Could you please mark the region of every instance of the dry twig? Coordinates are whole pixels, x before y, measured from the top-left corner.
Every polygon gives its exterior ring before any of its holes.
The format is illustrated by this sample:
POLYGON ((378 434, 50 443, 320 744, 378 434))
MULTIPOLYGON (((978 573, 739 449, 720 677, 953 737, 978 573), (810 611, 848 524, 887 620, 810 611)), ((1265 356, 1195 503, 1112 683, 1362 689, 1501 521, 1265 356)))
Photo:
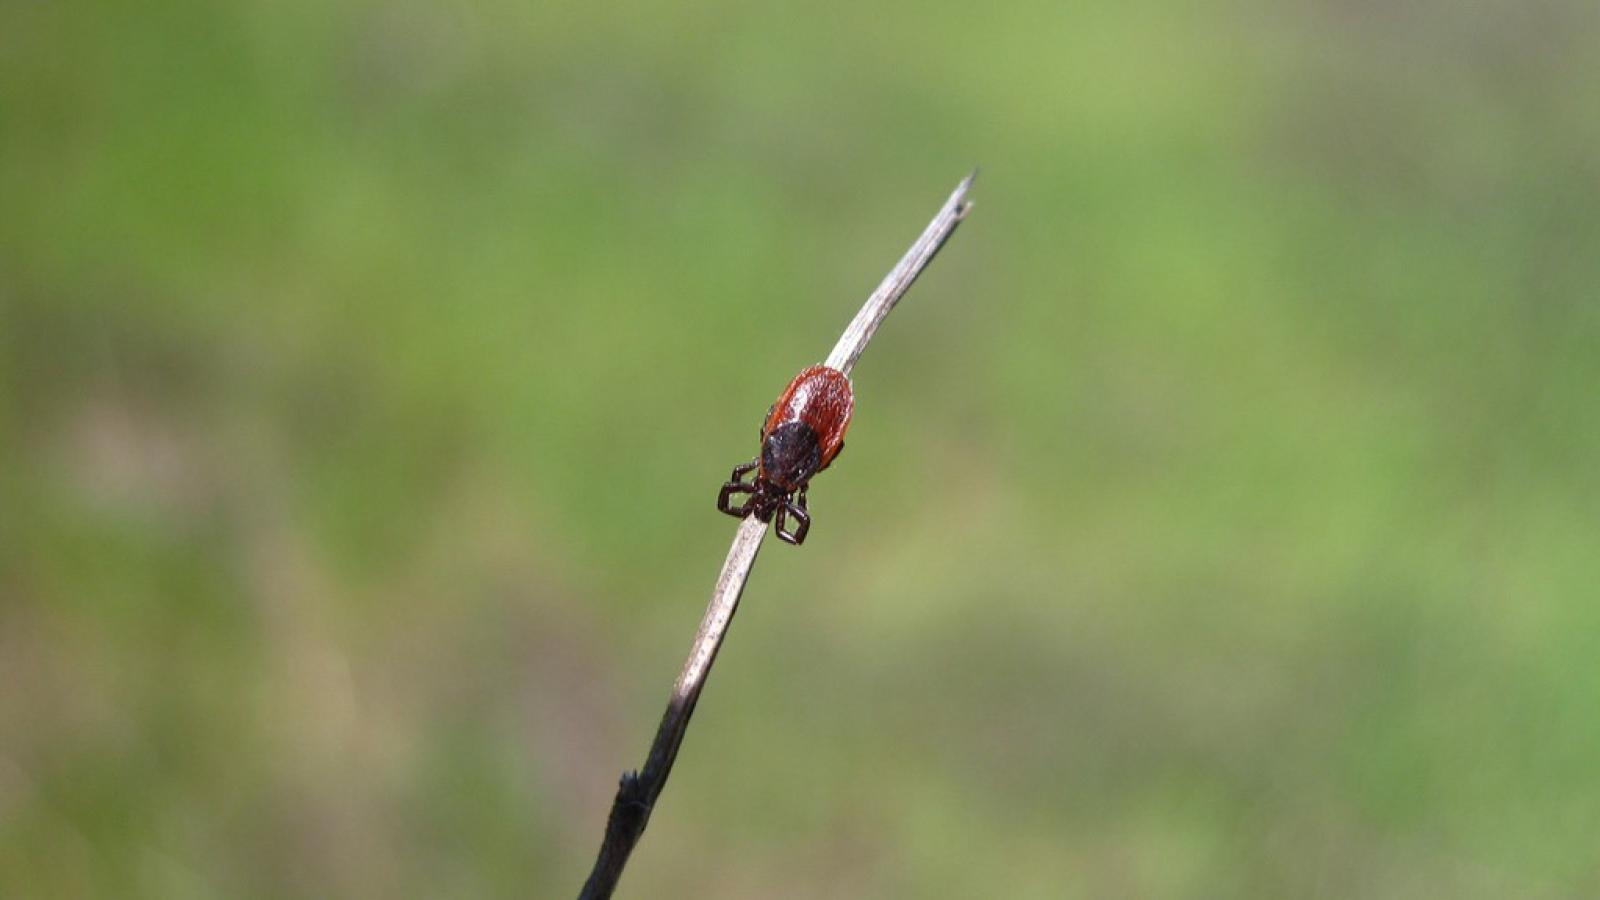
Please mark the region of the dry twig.
MULTIPOLYGON (((632 850, 643 833, 655 803, 669 775, 702 688, 736 610, 741 594, 769 525, 753 514, 740 524, 692 646, 642 770, 623 774, 594 868, 578 900, 603 900, 610 897, 632 850)), ((977 173, 964 179, 895 267, 878 286, 849 325, 823 364, 848 374, 882 322, 951 235, 971 207, 965 197, 977 173)))

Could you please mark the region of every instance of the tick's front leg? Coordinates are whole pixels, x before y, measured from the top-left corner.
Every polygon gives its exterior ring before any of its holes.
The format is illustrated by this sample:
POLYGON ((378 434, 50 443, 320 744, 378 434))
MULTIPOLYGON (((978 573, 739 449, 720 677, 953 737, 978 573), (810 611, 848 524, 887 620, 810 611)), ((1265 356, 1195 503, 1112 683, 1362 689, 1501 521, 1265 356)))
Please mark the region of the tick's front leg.
POLYGON ((777 507, 775 529, 780 539, 797 546, 803 543, 810 526, 810 518, 802 499, 798 502, 793 500, 785 501, 777 507), (785 527, 787 516, 793 516, 797 525, 792 531, 785 527))

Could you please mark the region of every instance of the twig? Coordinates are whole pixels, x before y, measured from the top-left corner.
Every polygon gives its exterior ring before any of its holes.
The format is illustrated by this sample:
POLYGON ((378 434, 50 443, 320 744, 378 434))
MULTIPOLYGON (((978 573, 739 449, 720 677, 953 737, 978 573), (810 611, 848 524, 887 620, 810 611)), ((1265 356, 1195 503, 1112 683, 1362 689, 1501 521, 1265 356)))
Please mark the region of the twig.
POLYGON ((696 635, 693 646, 679 677, 642 771, 624 773, 614 801, 595 866, 580 895, 580 900, 602 900, 611 896, 629 856, 647 824, 655 802, 665 784, 707 676, 735 612, 745 584, 770 523, 752 515, 741 522, 696 635))
POLYGON ((953 233, 972 205, 965 200, 965 195, 978 173, 975 169, 958 186, 924 231, 880 284, 847 327, 823 364, 849 375, 864 349, 882 322, 953 233))
MULTIPOLYGON (((758 516, 750 516, 741 522, 694 641, 642 770, 623 774, 594 868, 579 896, 579 900, 604 900, 611 896, 631 852, 643 832, 672 767, 703 686, 722 643, 769 525, 758 516)), ((976 175, 976 170, 959 184, 942 208, 855 316, 824 363, 848 375, 886 315, 890 312, 960 223, 970 206, 964 198, 976 175)))

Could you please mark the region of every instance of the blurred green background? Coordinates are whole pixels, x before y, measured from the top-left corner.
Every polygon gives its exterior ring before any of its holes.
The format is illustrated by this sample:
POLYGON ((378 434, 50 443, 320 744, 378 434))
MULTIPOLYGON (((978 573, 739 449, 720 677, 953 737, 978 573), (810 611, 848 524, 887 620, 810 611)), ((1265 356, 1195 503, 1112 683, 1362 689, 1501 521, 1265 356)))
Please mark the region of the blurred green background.
POLYGON ((1600 111, 1600 6, 1562 2, 1020 3, 1001 6, 353 3, 8 3, 0 8, 0 897, 570 897, 586 876, 618 774, 643 756, 733 530, 712 499, 786 379, 824 355, 857 306, 971 166, 982 165, 973 214, 862 358, 850 450, 811 493, 816 525, 803 549, 769 542, 656 816, 622 884, 625 897, 1586 897, 1600 893, 1600 111))

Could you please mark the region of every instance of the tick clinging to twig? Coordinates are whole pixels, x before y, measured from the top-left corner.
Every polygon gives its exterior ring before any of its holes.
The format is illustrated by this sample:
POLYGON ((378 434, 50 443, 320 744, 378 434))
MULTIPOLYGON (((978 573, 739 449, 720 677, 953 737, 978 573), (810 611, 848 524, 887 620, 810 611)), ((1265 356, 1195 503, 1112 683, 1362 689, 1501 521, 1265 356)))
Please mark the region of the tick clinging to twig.
POLYGON ((761 429, 760 455, 734 468, 730 480, 722 486, 717 502, 718 510, 740 519, 753 514, 765 522, 776 517, 775 530, 780 539, 797 546, 803 542, 811 524, 805 498, 810 479, 827 467, 842 449, 853 408, 853 391, 846 374, 822 364, 803 369, 789 384, 770 409, 761 429), (746 495, 741 505, 732 505, 734 495, 746 495), (753 471, 756 477, 748 483, 742 479, 753 471), (796 522, 792 531, 786 525, 790 516, 796 522))
POLYGON ((839 454, 854 405, 849 375, 876 330, 970 210, 966 197, 976 171, 961 182, 915 242, 864 303, 822 364, 805 369, 787 387, 768 413, 761 429, 761 452, 755 459, 734 469, 733 479, 723 486, 717 501, 720 511, 742 518, 643 768, 624 775, 614 799, 594 867, 581 892, 579 900, 606 900, 611 897, 625 866, 646 827, 676 759, 694 709, 735 612, 759 550, 774 517, 779 538, 796 545, 802 542, 811 522, 804 504, 809 481, 839 454), (737 507, 730 504, 736 495, 744 498, 737 507), (755 471, 752 482, 743 479, 755 471))

